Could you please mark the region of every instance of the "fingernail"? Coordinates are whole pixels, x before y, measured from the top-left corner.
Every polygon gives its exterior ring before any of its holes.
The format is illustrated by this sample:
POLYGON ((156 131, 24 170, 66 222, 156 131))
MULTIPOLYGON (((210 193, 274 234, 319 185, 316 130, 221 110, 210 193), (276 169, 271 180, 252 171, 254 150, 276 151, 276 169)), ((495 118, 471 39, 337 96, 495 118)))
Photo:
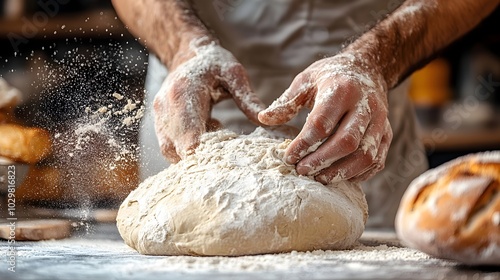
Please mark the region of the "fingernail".
POLYGON ((296 169, 299 174, 302 175, 313 175, 309 173, 311 173, 311 168, 307 166, 301 165, 297 165, 296 169))
POLYGON ((287 156, 285 158, 285 162, 288 164, 294 165, 293 164, 297 163, 298 159, 294 156, 292 155, 287 156))
POLYGON ((320 182, 321 183, 326 185, 327 183, 328 185, 328 177, 325 175, 320 175, 315 177, 316 181, 320 182))

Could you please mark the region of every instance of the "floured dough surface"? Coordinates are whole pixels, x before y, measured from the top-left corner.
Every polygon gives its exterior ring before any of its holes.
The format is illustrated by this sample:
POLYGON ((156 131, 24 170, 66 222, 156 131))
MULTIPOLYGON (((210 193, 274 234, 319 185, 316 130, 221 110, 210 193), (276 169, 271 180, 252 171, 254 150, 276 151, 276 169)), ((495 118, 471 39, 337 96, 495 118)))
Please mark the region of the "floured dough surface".
POLYGON ((127 197, 121 206, 117 218, 118 229, 125 242, 140 253, 156 255, 213 255, 230 256, 324 249, 343 249, 351 247, 362 234, 367 216, 367 204, 359 185, 346 182, 325 186, 307 177, 298 176, 293 166, 288 166, 281 160, 288 142, 274 138, 259 127, 253 134, 242 136, 226 130, 205 134, 195 153, 145 181, 127 197))

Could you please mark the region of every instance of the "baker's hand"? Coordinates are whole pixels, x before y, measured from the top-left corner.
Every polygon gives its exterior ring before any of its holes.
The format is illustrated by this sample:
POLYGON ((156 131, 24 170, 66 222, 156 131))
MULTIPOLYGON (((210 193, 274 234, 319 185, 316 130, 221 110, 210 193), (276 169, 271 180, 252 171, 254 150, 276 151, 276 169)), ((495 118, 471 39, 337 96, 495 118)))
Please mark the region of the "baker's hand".
POLYGON ((294 117, 302 107, 307 107, 312 109, 301 132, 290 144, 285 154, 285 161, 290 164, 296 164, 296 169, 299 174, 313 176, 318 181, 325 184, 342 180, 361 181, 368 179, 383 168, 392 137, 392 132, 388 119, 387 85, 377 70, 375 65, 369 65, 365 61, 350 54, 341 54, 336 56, 317 61, 296 77, 289 88, 268 108, 259 114, 259 120, 266 125, 278 125, 286 123, 294 117))
POLYGON ((171 162, 177 162, 198 145, 200 135, 207 131, 215 130, 220 127, 220 123, 210 117, 212 105, 220 100, 232 97, 238 106, 252 122, 260 124, 257 117, 259 111, 265 108, 263 104, 251 90, 245 69, 234 57, 231 53, 221 47, 217 43, 206 38, 190 42, 184 49, 185 51, 177 56, 173 63, 168 76, 154 99, 155 123, 155 129, 163 155, 171 162))

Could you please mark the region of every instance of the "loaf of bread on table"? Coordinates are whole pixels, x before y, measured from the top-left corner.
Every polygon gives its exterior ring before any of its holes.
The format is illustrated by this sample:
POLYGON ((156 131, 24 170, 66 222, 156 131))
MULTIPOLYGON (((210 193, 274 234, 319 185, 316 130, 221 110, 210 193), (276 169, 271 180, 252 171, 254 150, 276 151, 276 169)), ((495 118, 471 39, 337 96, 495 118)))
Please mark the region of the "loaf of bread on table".
POLYGON ((11 160, 17 162, 33 164, 38 162, 51 153, 51 141, 49 133, 43 129, 37 128, 24 127, 16 124, 5 123, 0 125, 0 156, 11 160))
POLYGON ((436 257, 453 260, 470 265, 500 265, 500 151, 494 151, 470 155, 453 160, 437 168, 427 171, 412 182, 403 197, 396 218, 396 230, 399 238, 408 246, 419 250, 436 257))

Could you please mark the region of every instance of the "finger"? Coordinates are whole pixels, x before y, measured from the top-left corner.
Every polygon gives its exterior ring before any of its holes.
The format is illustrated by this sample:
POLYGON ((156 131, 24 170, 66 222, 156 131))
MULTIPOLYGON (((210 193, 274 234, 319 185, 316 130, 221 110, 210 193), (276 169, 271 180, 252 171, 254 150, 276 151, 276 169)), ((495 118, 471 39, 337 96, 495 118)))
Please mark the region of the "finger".
POLYGON ((385 161, 389 150, 392 139, 392 130, 388 121, 387 122, 388 127, 387 131, 382 138, 378 152, 375 162, 368 170, 361 174, 350 179, 350 181, 355 182, 360 182, 368 180, 379 172, 384 169, 385 165, 385 161))
POLYGON ((296 169, 299 174, 306 175, 313 175, 330 166, 335 162, 344 157, 354 152, 358 149, 362 139, 370 122, 371 114, 359 114, 355 111, 351 111, 344 117, 334 135, 329 138, 314 152, 308 155, 298 162, 296 169))
POLYGON ((370 124, 357 150, 343 158, 335 162, 327 168, 320 172, 315 178, 320 182, 326 184, 333 182, 337 182, 350 179, 365 172, 376 162, 376 158, 382 137, 380 130, 376 125, 370 124))
POLYGON ((289 88, 276 100, 266 109, 259 113, 258 117, 263 124, 270 125, 279 125, 284 124, 289 121, 305 106, 310 107, 314 103, 315 90, 314 86, 310 83, 308 78, 303 74, 299 74, 293 81, 289 88))
POLYGON ((172 163, 177 163, 180 159, 176 152, 175 147, 170 139, 168 134, 169 126, 164 116, 166 115, 166 106, 165 108, 164 103, 163 91, 157 93, 155 97, 153 105, 154 113, 154 123, 155 131, 159 144, 161 152, 165 158, 172 163))
POLYGON ((212 118, 207 122, 206 129, 209 132, 213 132, 219 130, 223 128, 223 125, 216 119, 212 118))
POLYGON ((176 151, 179 156, 184 157, 193 149, 198 145, 200 136, 206 131, 206 123, 209 118, 210 110, 211 98, 208 92, 208 88, 201 86, 197 83, 191 83, 184 79, 177 79, 174 81, 167 78, 167 82, 173 81, 164 92, 159 92, 155 98, 154 106, 155 112, 155 127, 160 141, 166 141, 171 138, 176 151))
MULTIPOLYGON (((318 145, 332 134, 340 122, 350 111, 354 111, 356 104, 357 90, 347 86, 340 87, 336 86, 329 87, 319 92, 313 109, 309 115, 303 128, 299 136, 292 141, 285 154, 285 161, 290 164, 295 164, 308 154, 314 152, 314 147, 318 145)), ((347 115, 348 119, 353 118, 347 115)), ((334 151, 338 149, 334 147, 334 151)), ((320 160, 325 160, 325 157, 320 160)), ((330 149, 329 153, 332 153, 330 149)))
POLYGON ((160 141, 160 149, 162 153, 167 160, 172 163, 176 163, 180 161, 181 159, 179 155, 177 153, 175 147, 173 143, 170 139, 165 139, 164 137, 164 140, 160 141))
POLYGON ((200 136, 207 131, 207 121, 210 117, 210 106, 211 98, 201 92, 202 89, 192 88, 188 88, 186 92, 190 93, 190 97, 182 100, 178 105, 174 114, 174 130, 174 143, 178 154, 184 159, 193 150, 198 146, 200 136))
POLYGON ((258 118, 258 113, 265 109, 265 105, 253 91, 249 83, 245 69, 239 63, 235 66, 230 68, 222 73, 223 78, 221 82, 223 86, 232 96, 235 102, 238 107, 250 120, 256 124, 261 125, 261 123, 258 118))

